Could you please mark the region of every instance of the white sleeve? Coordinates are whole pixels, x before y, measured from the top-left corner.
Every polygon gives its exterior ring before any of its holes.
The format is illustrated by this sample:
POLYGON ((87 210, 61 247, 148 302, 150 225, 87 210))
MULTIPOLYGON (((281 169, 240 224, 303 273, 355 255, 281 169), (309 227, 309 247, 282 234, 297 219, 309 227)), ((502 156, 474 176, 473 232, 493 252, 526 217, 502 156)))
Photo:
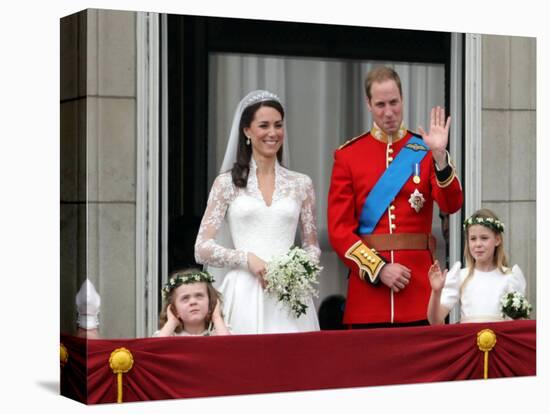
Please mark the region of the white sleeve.
POLYGON ((227 248, 220 245, 215 241, 216 236, 222 225, 225 215, 230 203, 234 198, 236 191, 233 185, 230 174, 225 174, 218 176, 214 182, 208 199, 207 206, 200 225, 195 245, 195 259, 198 263, 221 267, 234 267, 247 264, 247 252, 240 250, 227 248))
POLYGON ((451 268, 448 272, 446 277, 445 284, 442 290, 441 295, 440 304, 444 306, 450 310, 458 303, 460 299, 461 273, 461 262, 456 262, 451 268))
POLYGON ((520 294, 525 295, 526 289, 526 281, 522 271, 517 264, 513 266, 508 285, 508 292, 512 292, 516 291, 522 293, 520 294))
POLYGON ((316 223, 315 204, 315 196, 312 182, 310 178, 306 176, 304 188, 302 204, 300 215, 300 227, 302 243, 302 247, 310 256, 314 262, 318 263, 321 252, 318 242, 318 236, 316 223))

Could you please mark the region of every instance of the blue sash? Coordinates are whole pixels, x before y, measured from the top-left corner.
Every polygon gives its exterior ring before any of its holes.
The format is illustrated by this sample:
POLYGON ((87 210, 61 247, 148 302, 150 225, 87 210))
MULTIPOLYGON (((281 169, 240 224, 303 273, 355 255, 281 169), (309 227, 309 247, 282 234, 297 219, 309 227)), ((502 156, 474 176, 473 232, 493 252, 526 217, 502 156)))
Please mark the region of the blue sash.
POLYGON ((359 227, 358 232, 360 235, 372 233, 383 213, 412 174, 416 163, 420 163, 427 153, 429 149, 423 142, 419 136, 413 135, 405 146, 391 163, 369 193, 364 204, 359 221, 359 227))

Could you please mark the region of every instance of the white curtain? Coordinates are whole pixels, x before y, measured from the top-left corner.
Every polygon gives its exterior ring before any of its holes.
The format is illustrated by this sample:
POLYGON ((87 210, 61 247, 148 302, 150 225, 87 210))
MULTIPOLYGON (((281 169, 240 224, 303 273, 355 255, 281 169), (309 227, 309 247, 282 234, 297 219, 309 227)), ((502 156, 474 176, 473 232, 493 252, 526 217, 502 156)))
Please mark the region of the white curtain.
MULTIPOLYGON (((380 64, 391 66, 399 73, 402 83, 404 103, 404 120, 407 128, 416 131, 420 125, 428 129, 430 108, 437 105, 444 106, 445 65, 394 62, 341 60, 232 54, 211 54, 209 58, 209 95, 208 136, 209 155, 208 166, 210 186, 217 174, 222 161, 235 107, 245 93, 255 89, 266 89, 275 93, 282 99, 285 110, 288 140, 284 144, 290 146, 290 169, 304 173, 312 177, 317 199, 317 220, 322 254, 321 259, 324 269, 321 276, 317 306, 323 298, 331 294, 345 294, 347 283, 347 270, 333 251, 328 241, 326 216, 328 191, 334 150, 344 142, 370 129, 372 119, 367 109, 364 88, 364 78, 371 68, 380 64)), ((438 238, 438 258, 445 264, 445 250, 437 208, 434 208, 433 234, 438 238)))

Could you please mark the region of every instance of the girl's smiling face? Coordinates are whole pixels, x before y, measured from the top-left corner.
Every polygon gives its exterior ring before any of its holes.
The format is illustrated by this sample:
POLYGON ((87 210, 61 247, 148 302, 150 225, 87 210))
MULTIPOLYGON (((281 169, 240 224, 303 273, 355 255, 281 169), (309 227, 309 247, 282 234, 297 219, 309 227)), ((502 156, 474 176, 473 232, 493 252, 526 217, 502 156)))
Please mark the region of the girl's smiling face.
POLYGON ((473 224, 468 229, 468 247, 471 255, 474 259, 477 265, 495 265, 495 260, 494 256, 496 247, 502 242, 501 235, 499 235, 487 227, 479 224, 473 224))

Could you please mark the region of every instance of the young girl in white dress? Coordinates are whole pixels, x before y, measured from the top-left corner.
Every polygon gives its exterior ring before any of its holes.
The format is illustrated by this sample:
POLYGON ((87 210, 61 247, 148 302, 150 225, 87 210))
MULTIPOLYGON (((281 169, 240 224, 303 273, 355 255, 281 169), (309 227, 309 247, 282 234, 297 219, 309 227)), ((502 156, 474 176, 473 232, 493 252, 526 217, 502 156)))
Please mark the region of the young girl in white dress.
POLYGON ((271 92, 258 90, 250 93, 243 98, 237 107, 220 175, 214 181, 197 237, 195 247, 195 258, 198 263, 228 269, 220 288, 224 301, 224 313, 233 333, 246 334, 298 332, 318 330, 319 326, 313 302, 308 300, 306 313, 297 318, 292 315, 289 308, 264 291, 266 284, 264 278, 267 262, 274 257, 287 253, 294 243, 298 225, 300 224, 302 247, 316 263, 320 255, 315 218, 315 198, 311 179, 306 175, 291 171, 284 167, 287 150, 284 122, 284 110, 278 97, 271 92), (229 230, 230 236, 220 242, 220 235, 229 230))
POLYGON ((209 273, 196 269, 190 269, 173 273, 163 290, 164 305, 159 318, 160 329, 154 333, 154 336, 162 337, 169 336, 197 336, 226 335, 230 333, 224 322, 220 309, 220 295, 212 285, 213 279, 209 273))
POLYGON ((461 315, 460 322, 491 322, 504 320, 501 311, 500 299, 507 293, 516 291, 525 296, 526 281, 523 274, 518 265, 509 268, 504 250, 502 234, 504 230, 504 225, 490 209, 480 209, 464 222, 465 238, 465 251, 466 267, 461 269, 459 261, 448 271, 442 272, 437 261, 429 268, 429 275, 432 291, 428 307, 427 318, 431 324, 443 324, 446 317, 456 304, 460 303, 461 315))

